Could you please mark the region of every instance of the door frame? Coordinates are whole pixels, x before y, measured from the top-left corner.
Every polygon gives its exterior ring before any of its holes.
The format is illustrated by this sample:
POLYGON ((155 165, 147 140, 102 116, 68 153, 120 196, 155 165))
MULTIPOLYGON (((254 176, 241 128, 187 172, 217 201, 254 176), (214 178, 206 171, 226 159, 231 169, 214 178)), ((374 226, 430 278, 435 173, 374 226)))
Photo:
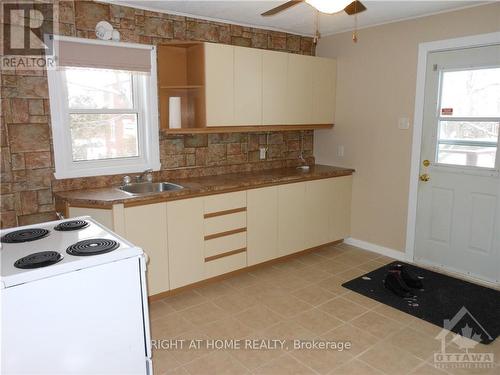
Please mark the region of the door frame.
POLYGON ((446 51, 464 48, 479 47, 496 44, 500 44, 500 32, 492 32, 494 33, 480 34, 471 36, 428 42, 420 43, 418 47, 418 55, 415 104, 413 124, 413 128, 409 190, 408 207, 406 240, 405 253, 408 260, 413 262, 414 260, 417 208, 420 165, 423 123, 426 69, 427 65, 427 57, 430 52, 437 52, 446 51))

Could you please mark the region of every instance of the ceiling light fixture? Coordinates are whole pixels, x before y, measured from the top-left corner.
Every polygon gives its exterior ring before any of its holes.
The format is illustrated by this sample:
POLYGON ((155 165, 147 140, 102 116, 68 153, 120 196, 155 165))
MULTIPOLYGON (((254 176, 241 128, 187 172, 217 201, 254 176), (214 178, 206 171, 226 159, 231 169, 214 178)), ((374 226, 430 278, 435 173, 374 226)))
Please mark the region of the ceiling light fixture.
POLYGON ((348 5, 353 1, 351 0, 305 0, 308 4, 315 8, 320 12, 330 14, 336 13, 342 11, 348 5))

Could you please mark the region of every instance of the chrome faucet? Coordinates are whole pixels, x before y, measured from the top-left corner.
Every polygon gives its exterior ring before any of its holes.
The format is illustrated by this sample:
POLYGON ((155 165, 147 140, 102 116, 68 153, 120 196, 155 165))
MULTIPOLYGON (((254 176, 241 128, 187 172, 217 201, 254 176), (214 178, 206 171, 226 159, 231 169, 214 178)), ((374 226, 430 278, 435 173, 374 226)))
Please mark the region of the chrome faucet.
POLYGON ((147 182, 152 182, 153 180, 153 174, 152 176, 153 170, 151 169, 147 169, 139 175, 133 177, 133 178, 127 175, 123 177, 121 186, 125 186, 131 184, 133 179, 136 183, 147 182))
POLYGON ((298 158, 304 166, 307 163, 303 155, 304 151, 304 135, 302 130, 300 133, 300 152, 298 158))
POLYGON ((132 179, 130 176, 126 175, 125 177, 124 175, 122 182, 122 186, 125 186, 131 183, 132 179))
POLYGON ((152 174, 153 170, 151 169, 147 169, 139 175, 137 176, 135 176, 135 180, 137 183, 142 182, 152 182, 153 180, 153 176, 152 174))

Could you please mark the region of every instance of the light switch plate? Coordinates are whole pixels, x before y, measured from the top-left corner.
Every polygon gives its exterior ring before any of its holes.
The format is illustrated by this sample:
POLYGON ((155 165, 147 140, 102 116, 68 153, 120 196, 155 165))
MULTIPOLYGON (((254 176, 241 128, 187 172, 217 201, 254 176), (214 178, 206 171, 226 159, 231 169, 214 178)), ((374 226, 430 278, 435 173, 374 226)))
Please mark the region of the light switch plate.
POLYGON ((410 125, 410 121, 408 117, 400 117, 398 120, 398 128, 402 130, 406 130, 409 129, 410 125))

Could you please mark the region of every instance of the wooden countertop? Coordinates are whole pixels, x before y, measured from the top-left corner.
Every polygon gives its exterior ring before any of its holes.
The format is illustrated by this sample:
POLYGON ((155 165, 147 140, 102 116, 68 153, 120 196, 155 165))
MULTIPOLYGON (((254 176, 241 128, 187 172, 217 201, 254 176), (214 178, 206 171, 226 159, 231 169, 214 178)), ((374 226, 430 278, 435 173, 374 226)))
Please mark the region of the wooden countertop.
POLYGON ((306 170, 294 168, 284 168, 242 173, 227 174, 167 181, 184 186, 181 190, 133 195, 114 187, 59 192, 55 194, 57 200, 66 205, 80 207, 108 208, 115 204, 123 203, 126 207, 188 198, 262 187, 305 181, 350 175, 355 171, 352 169, 321 165, 315 165, 306 170))

